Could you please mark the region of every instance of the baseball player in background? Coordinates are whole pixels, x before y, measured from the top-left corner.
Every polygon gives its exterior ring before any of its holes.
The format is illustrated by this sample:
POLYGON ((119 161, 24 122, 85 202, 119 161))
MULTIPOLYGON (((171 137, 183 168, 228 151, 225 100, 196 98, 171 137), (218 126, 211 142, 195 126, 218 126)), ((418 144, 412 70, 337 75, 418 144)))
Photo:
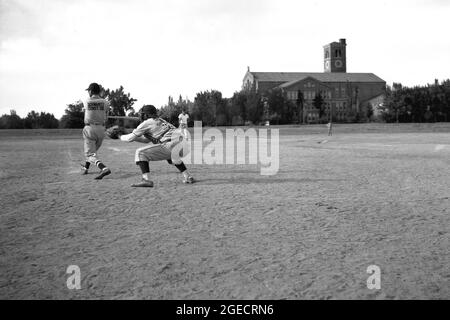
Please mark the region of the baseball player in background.
POLYGON ((328 136, 332 136, 332 126, 333 126, 331 121, 327 124, 328 132, 328 136))
POLYGON ((158 117, 156 108, 152 105, 145 105, 139 110, 139 115, 142 121, 138 127, 132 131, 132 133, 120 136, 120 140, 127 142, 132 142, 134 141, 149 144, 137 149, 135 155, 135 163, 139 166, 142 173, 142 182, 131 185, 134 187, 153 187, 153 183, 150 179, 150 173, 149 162, 166 160, 169 164, 173 164, 182 173, 183 179, 183 183, 192 183, 195 181, 188 171, 185 165, 180 158, 176 159, 172 157, 172 151, 178 143, 182 142, 183 136, 180 129, 177 128, 163 119, 158 117))
POLYGON ((95 83, 91 83, 87 89, 89 97, 86 101, 83 101, 84 119, 83 137, 84 143, 84 150, 86 161, 84 165, 82 165, 82 174, 87 174, 91 164, 96 165, 101 171, 99 175, 95 177, 97 181, 108 175, 111 174, 111 170, 102 163, 98 158, 98 151, 102 144, 105 134, 105 123, 109 109, 109 102, 106 100, 100 97, 100 93, 101 89, 99 84, 95 83))
POLYGON ((187 131, 189 115, 184 111, 186 110, 182 110, 182 113, 178 116, 179 122, 179 127, 185 139, 188 140, 187 131))

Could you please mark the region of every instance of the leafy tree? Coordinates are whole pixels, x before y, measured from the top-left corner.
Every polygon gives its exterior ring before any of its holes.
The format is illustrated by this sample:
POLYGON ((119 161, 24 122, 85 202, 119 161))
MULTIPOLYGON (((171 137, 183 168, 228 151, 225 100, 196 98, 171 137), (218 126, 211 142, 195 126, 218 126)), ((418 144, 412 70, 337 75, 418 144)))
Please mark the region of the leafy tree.
POLYGON ((59 124, 59 121, 55 118, 53 114, 43 112, 39 113, 38 113, 34 111, 30 111, 24 121, 24 127, 28 129, 35 129, 40 128, 47 129, 58 128, 59 124))
POLYGON ((353 120, 353 122, 360 123, 360 122, 364 122, 366 119, 366 114, 362 111, 364 110, 360 110, 360 111, 355 113, 353 120))
POLYGON ((319 94, 321 93, 317 94, 313 100, 313 105, 319 112, 319 119, 321 119, 325 113, 325 107, 324 100, 321 94, 319 94))
POLYGON ((284 92, 280 89, 276 88, 277 89, 270 90, 267 97, 269 106, 269 119, 277 124, 283 124, 292 123, 294 109, 295 107, 293 103, 285 96, 284 92))
POLYGON ((296 105, 297 107, 298 123, 304 123, 304 96, 302 91, 300 90, 298 90, 297 94, 296 105))
POLYGON ((257 123, 261 121, 262 120, 263 112, 263 105, 262 96, 258 93, 257 93, 255 89, 254 89, 247 91, 246 108, 245 107, 246 115, 245 119, 250 121, 253 123, 257 123))
POLYGON ((374 109, 371 103, 369 103, 367 107, 366 114, 367 119, 370 121, 370 120, 374 114, 374 109))
POLYGON ((111 115, 120 116, 125 116, 126 112, 130 110, 134 110, 132 107, 134 103, 137 99, 132 98, 129 93, 125 93, 122 85, 119 89, 113 90, 108 89, 104 90, 104 95, 107 100, 109 100, 111 108, 110 113, 111 115))
POLYGON ((197 120, 201 120, 205 125, 215 126, 217 117, 218 111, 220 112, 224 103, 221 92, 216 90, 207 91, 198 93, 197 94, 194 100, 192 115, 193 119, 197 120))
POLYGON ((60 127, 63 128, 83 128, 84 126, 84 114, 82 110, 83 105, 81 104, 68 104, 66 110, 65 108, 65 113, 62 117, 60 121, 60 127))
POLYGON ((429 106, 428 105, 427 110, 424 114, 424 118, 426 122, 432 122, 433 118, 433 112, 431 111, 431 107, 429 106))
POLYGON ((10 110, 10 114, 9 115, 5 114, 0 117, 0 129, 23 129, 24 127, 24 121, 17 114, 15 110, 10 110))
POLYGON ((228 104, 228 100, 230 99, 222 98, 221 99, 217 101, 216 110, 216 114, 215 125, 220 126, 224 126, 228 124, 228 108, 227 110, 228 104))
POLYGON ((399 122, 399 114, 401 110, 403 103, 401 96, 402 85, 399 83, 393 83, 393 87, 387 86, 386 91, 385 99, 383 109, 383 118, 388 122, 399 122))
POLYGON ((423 93, 421 89, 417 88, 413 88, 411 89, 407 89, 407 93, 411 98, 411 102, 412 116, 415 122, 422 122, 424 119, 424 115, 426 111, 427 102, 423 93))
POLYGON ((241 121, 245 122, 247 118, 247 114, 246 110, 248 97, 247 91, 238 91, 240 92, 235 92, 231 99, 230 100, 231 106, 231 110, 228 112, 234 116, 238 116, 243 120, 241 121))
POLYGON ((448 121, 450 113, 450 83, 448 79, 439 84, 436 80, 434 85, 409 87, 405 87, 398 83, 394 83, 392 88, 387 85, 386 96, 383 106, 383 118, 388 122, 398 121, 399 122, 408 122, 412 121, 416 122, 427 121, 448 121))
POLYGON ((27 129, 31 129, 36 128, 38 127, 39 117, 39 113, 38 113, 34 111, 30 111, 27 116, 24 120, 24 127, 27 129))
POLYGON ((269 107, 269 118, 271 122, 276 122, 274 123, 279 124, 281 119, 281 114, 283 111, 287 102, 281 89, 275 89, 274 90, 270 90, 268 93, 268 100, 267 100, 269 107))
POLYGON ((244 124, 247 118, 247 109, 246 111, 248 100, 248 91, 243 91, 235 92, 229 101, 228 116, 230 120, 229 124, 233 125, 244 124))
POLYGON ((177 105, 173 102, 173 98, 169 95, 168 104, 162 107, 159 112, 159 117, 163 118, 174 125, 178 123, 178 116, 181 111, 177 105))
MULTIPOLYGON (((125 116, 128 110, 134 112, 133 104, 138 100, 133 98, 132 98, 129 93, 125 93, 122 85, 118 89, 114 90, 107 89, 102 91, 102 95, 110 102, 110 115, 119 116, 125 116)), ((109 119, 108 122, 110 124, 117 124, 124 127, 124 120, 119 120, 109 119)))
POLYGON ((41 112, 40 117, 41 126, 44 128, 54 129, 59 127, 59 120, 55 118, 56 117, 52 114, 44 112, 41 112))
POLYGON ((229 115, 233 115, 229 118, 238 117, 245 123, 249 121, 253 123, 259 123, 262 119, 263 108, 262 97, 255 89, 248 89, 237 92, 235 92, 233 96, 230 100, 230 107, 228 111, 229 115))

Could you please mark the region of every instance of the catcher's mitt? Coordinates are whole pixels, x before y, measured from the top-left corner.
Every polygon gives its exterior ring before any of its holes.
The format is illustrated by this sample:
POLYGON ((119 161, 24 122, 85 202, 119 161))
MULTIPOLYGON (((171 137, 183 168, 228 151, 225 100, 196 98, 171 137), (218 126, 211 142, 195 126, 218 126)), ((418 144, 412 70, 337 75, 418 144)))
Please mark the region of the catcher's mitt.
POLYGON ((112 139, 119 139, 121 135, 125 134, 125 129, 116 125, 106 129, 106 131, 105 132, 108 137, 112 139))

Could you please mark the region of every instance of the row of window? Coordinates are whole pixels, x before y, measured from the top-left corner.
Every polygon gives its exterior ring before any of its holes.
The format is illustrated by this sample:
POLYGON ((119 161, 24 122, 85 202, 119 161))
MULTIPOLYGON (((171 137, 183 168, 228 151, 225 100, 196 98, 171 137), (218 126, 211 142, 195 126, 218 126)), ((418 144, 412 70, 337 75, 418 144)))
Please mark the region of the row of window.
POLYGON ((338 96, 340 91, 341 97, 344 96, 345 96, 346 92, 346 88, 345 87, 341 87, 339 91, 339 87, 335 87, 335 92, 336 96, 338 96))
MULTIPOLYGON (((347 107, 347 102, 335 102, 331 103, 325 103, 324 110, 325 108, 325 111, 329 112, 331 106, 333 112, 342 112, 346 111, 347 107)), ((312 111, 317 109, 313 106, 314 105, 308 104, 304 106, 304 107, 306 111, 312 111)))
MULTIPOLYGON (((303 98, 306 100, 312 100, 316 97, 318 93, 315 91, 310 90, 306 90, 304 91, 303 92, 303 98)), ((346 88, 344 87, 338 88, 340 87, 336 87, 335 90, 335 97, 345 97, 346 95, 346 88)), ((297 100, 298 98, 298 91, 287 91, 287 98, 290 100, 297 100)), ((319 91, 319 92, 324 99, 332 99, 332 92, 329 90, 321 90, 323 91, 319 91)))
POLYGON ((314 91, 304 91, 303 96, 305 100, 313 100, 316 96, 316 92, 314 91))
MULTIPOLYGON (((307 113, 306 116, 307 121, 314 121, 319 120, 319 115, 318 113, 310 112, 312 113, 307 113)), ((345 113, 339 113, 335 114, 334 117, 332 117, 339 121, 341 120, 345 120, 347 116, 347 114, 345 113)))
POLYGON ((332 107, 334 111, 340 112, 345 111, 347 107, 347 103, 345 102, 338 102, 336 103, 332 103, 332 107))

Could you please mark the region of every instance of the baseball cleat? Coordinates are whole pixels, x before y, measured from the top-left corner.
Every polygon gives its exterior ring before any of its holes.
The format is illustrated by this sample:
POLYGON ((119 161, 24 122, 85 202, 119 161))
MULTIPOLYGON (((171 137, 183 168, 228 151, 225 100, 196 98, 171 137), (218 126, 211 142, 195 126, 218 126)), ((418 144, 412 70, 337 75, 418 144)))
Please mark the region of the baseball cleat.
POLYGON ((88 174, 88 169, 83 165, 81 165, 81 174, 84 175, 88 174))
POLYGON ((108 168, 104 168, 104 170, 103 168, 101 172, 96 178, 95 176, 95 180, 100 180, 104 177, 110 174, 111 174, 111 170, 108 168))
POLYGON ((135 184, 132 185, 132 187, 153 187, 153 182, 149 180, 142 179, 142 182, 135 184))
POLYGON ((192 176, 187 176, 189 177, 183 177, 183 183, 187 184, 191 184, 194 183, 195 180, 194 179, 192 176))

